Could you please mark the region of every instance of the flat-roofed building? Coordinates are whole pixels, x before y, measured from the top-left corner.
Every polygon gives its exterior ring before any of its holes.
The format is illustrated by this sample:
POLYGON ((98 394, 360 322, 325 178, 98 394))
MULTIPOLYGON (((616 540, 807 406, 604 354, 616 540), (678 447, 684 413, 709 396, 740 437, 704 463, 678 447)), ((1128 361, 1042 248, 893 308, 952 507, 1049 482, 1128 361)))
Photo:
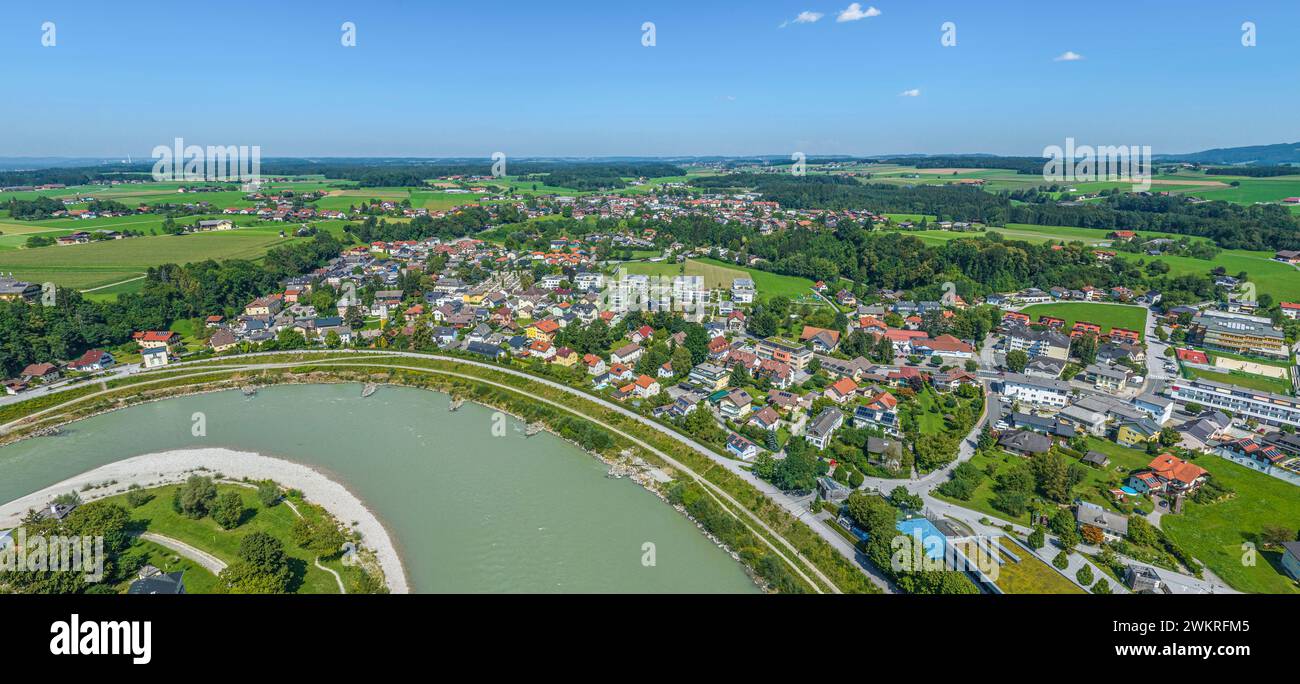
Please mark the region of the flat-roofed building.
POLYGON ((1274 426, 1289 425, 1300 428, 1300 399, 1202 379, 1177 379, 1170 384, 1168 390, 1171 398, 1181 404, 1194 403, 1206 407, 1224 409, 1237 418, 1253 418, 1261 423, 1274 426))
POLYGON ((1268 318, 1210 310, 1193 317, 1191 335, 1206 347, 1240 353, 1285 358, 1289 355, 1284 333, 1274 327, 1268 318))

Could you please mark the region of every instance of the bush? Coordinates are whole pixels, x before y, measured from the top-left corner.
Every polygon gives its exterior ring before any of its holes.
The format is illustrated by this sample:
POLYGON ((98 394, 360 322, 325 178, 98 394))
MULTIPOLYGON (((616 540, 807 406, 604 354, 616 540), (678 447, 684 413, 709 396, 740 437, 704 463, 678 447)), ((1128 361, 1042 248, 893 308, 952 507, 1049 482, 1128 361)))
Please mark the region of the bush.
POLYGON ((1045 532, 1041 526, 1035 526, 1028 537, 1027 542, 1030 547, 1034 549, 1041 549, 1046 545, 1045 532))
POLYGON ((1109 581, 1105 578, 1100 578, 1092 588, 1092 592, 1095 594, 1111 594, 1112 590, 1109 581))
POLYGON ((259 500, 263 506, 268 508, 276 505, 282 499, 282 494, 279 487, 274 481, 269 480, 265 480, 258 483, 257 494, 259 500))
POLYGON ((142 489, 137 485, 133 485, 126 494, 125 498, 127 503, 133 508, 138 508, 150 502, 154 498, 154 495, 142 489))
POLYGON ((1091 566, 1085 563, 1076 573, 1076 578, 1080 584, 1086 587, 1092 585, 1094 578, 1091 566))
POLYGON ((1053 559, 1052 564, 1059 569, 1064 570, 1068 567, 1069 563, 1067 553, 1064 551, 1060 551, 1053 559))

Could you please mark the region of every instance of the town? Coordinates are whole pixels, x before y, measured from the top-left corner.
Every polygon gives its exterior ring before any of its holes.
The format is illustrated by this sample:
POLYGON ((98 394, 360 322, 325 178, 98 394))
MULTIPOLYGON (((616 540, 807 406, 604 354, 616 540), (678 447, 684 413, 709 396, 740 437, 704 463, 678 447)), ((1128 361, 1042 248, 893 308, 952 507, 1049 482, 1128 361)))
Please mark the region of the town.
MULTIPOLYGON (((636 194, 527 195, 488 176, 446 176, 433 184, 483 198, 438 211, 380 199, 321 213, 310 205, 326 193, 241 188, 249 208, 190 205, 190 211, 300 224, 290 231, 311 240, 316 220, 347 220, 346 242, 309 270, 285 276, 238 307, 212 307, 157 329, 137 329, 120 345, 30 363, 5 384, 7 404, 171 365, 259 352, 361 349, 428 353, 519 369, 612 402, 712 448, 718 461, 794 511, 811 511, 820 535, 850 548, 870 538, 867 493, 893 506, 898 531, 937 540, 957 574, 978 567, 975 556, 990 553, 1005 572, 973 571, 970 590, 1204 593, 1283 586, 1300 579, 1300 545, 1285 519, 1259 521, 1265 551, 1278 557, 1276 568, 1255 567, 1242 579, 1220 559, 1203 557, 1198 528, 1240 498, 1258 496, 1254 486, 1300 487, 1300 410, 1294 352, 1300 303, 1255 299, 1248 279, 1205 270, 1212 298, 1195 301, 1140 287, 1049 286, 986 292, 935 282, 907 289, 872 286, 812 264, 804 276, 777 274, 770 260, 730 242, 687 238, 690 226, 724 226, 759 237, 829 234, 862 225, 898 235, 989 230, 966 221, 901 219, 882 212, 786 208, 759 192, 696 190, 679 181, 632 180, 636 194), (1226 477, 1201 465, 1210 456, 1251 470, 1226 477), (472 225, 459 236, 448 234, 447 225, 472 225), (1193 501, 1200 521, 1185 520, 1193 501), (964 523, 943 511, 965 511, 964 523)), ((1051 243, 1048 252, 1070 252, 1102 270, 1127 251, 1152 256, 1179 246, 1172 241, 1118 229, 1092 245, 1051 243)), ((10 301, 38 301, 43 287, 5 275, 0 295, 10 301)), ((228 219, 196 219, 167 233, 244 230, 228 219)), ((878 567, 883 582, 902 583, 906 574, 878 567)), ((1294 266, 1300 254, 1280 249, 1274 261, 1294 266)), ((75 231, 58 245, 85 242, 91 233, 75 231)), ((160 210, 144 204, 127 215, 160 210)))

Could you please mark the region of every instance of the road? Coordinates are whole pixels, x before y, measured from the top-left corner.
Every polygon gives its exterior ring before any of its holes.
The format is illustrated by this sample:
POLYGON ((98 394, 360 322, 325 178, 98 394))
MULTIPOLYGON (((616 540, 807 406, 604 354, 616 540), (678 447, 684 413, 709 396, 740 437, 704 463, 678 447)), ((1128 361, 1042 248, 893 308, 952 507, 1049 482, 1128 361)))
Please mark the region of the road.
POLYGON ((169 549, 190 560, 194 561, 213 574, 217 575, 228 566, 225 562, 207 552, 176 539, 151 532, 140 533, 141 538, 169 549))
POLYGON ((64 379, 29 389, 18 395, 0 395, 0 406, 11 404, 43 396, 55 392, 80 386, 86 384, 95 384, 106 381, 110 381, 140 371, 140 364, 123 364, 114 366, 98 375, 86 380, 75 382, 64 379))

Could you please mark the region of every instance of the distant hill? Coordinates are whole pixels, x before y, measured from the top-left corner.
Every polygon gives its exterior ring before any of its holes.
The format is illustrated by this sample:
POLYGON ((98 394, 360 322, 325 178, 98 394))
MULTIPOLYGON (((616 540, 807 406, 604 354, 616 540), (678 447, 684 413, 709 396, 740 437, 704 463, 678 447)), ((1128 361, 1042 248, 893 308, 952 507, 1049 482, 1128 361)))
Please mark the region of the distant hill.
POLYGON ((1300 164, 1300 142, 1227 148, 1219 148, 1185 154, 1155 155, 1156 160, 1167 161, 1182 161, 1206 164, 1246 164, 1262 166, 1292 164, 1300 164))

